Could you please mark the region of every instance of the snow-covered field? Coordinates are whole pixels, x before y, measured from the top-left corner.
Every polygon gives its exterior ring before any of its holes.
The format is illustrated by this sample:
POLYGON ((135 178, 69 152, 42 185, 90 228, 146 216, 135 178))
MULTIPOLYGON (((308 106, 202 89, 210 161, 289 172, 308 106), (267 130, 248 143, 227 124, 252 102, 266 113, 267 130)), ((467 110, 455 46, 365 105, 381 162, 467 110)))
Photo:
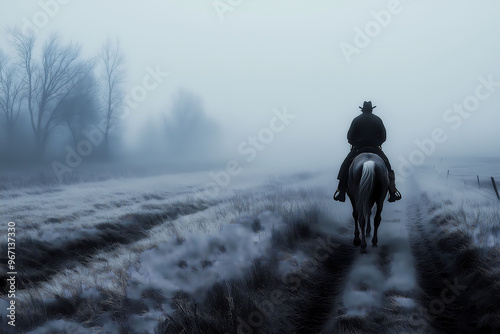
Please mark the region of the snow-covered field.
MULTIPOLYGON (((486 181, 477 184, 476 175, 494 176, 499 165, 489 161, 481 165, 435 164, 421 169, 400 187, 404 200, 384 205, 377 249, 369 246, 367 255, 362 255, 352 244, 354 230, 350 204, 334 202, 331 197, 336 186, 335 172, 305 172, 289 175, 246 174, 234 178, 228 187, 210 197, 205 190, 207 173, 192 173, 1 191, 0 217, 3 222, 16 221, 17 290, 16 333, 322 333, 409 333, 492 332, 500 329, 500 286, 499 227, 500 203, 486 181)), ((6 324, 7 294, 1 294, 2 331, 6 333, 11 329, 6 324)), ((6 249, 6 224, 0 240, 2 249, 6 249)), ((2 280, 7 275, 2 265, 2 280)))

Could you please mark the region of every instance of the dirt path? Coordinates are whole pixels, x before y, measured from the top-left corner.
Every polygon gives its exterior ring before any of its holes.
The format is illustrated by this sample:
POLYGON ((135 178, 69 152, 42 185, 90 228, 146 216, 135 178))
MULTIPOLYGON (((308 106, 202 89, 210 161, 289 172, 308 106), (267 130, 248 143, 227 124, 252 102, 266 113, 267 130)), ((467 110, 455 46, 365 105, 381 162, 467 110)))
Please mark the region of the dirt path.
MULTIPOLYGON (((356 257, 345 279, 345 286, 342 294, 337 297, 330 321, 325 326, 324 332, 347 333, 413 333, 418 332, 433 333, 426 318, 422 316, 422 308, 419 304, 419 298, 421 291, 417 279, 417 271, 410 241, 406 209, 408 204, 408 199, 404 199, 394 204, 386 202, 382 214, 382 220, 378 233, 378 248, 371 247, 371 236, 367 237, 368 249, 368 254, 363 255, 359 253, 359 247, 355 248, 356 257)), ((349 243, 352 243, 354 228, 349 204, 345 202, 339 210, 343 221, 347 221, 349 243)), ((373 232, 373 215, 371 221, 373 232)))

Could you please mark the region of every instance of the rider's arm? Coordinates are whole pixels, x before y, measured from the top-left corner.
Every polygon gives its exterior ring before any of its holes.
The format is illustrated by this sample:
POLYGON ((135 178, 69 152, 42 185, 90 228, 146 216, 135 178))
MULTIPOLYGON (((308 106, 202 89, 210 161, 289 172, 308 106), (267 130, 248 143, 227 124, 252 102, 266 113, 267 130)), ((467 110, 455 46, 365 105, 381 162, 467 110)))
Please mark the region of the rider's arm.
POLYGON ((355 124, 356 122, 355 118, 352 122, 347 134, 347 137, 348 143, 352 145, 356 138, 355 128, 356 126, 355 124))
POLYGON ((381 123, 380 130, 380 140, 381 144, 385 142, 386 140, 386 129, 381 119, 380 121, 380 125, 381 123))

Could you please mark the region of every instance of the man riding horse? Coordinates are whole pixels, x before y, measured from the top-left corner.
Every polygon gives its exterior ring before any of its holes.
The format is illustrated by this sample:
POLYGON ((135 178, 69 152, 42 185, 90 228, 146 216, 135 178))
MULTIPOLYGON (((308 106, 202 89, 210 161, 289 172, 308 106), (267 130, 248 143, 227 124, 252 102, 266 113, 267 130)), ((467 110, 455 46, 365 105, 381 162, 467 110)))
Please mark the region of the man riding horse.
POLYGON ((335 193, 334 198, 336 201, 345 202, 345 196, 347 188, 348 176, 349 168, 353 160, 358 154, 366 152, 374 153, 380 156, 384 161, 389 172, 389 202, 394 202, 401 199, 401 193, 396 189, 395 182, 395 176, 388 159, 380 147, 386 140, 386 129, 381 119, 372 113, 373 109, 377 106, 372 107, 372 101, 365 101, 363 107, 359 107, 363 113, 353 120, 347 135, 348 142, 352 145, 350 152, 342 164, 337 178, 339 181, 338 189, 335 193))

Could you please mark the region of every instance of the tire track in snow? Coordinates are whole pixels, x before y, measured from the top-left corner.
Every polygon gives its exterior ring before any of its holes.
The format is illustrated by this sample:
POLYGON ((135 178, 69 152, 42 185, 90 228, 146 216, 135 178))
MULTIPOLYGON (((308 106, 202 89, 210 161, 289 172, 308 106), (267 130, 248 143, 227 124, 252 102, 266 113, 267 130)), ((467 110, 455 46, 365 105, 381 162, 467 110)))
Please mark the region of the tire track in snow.
MULTIPOLYGON (((359 247, 355 247, 356 258, 347 277, 343 293, 335 299, 335 308, 330 319, 325 325, 323 332, 354 333, 413 333, 418 330, 418 323, 412 320, 412 316, 418 309, 419 286, 407 229, 404 222, 405 213, 397 209, 405 206, 405 199, 394 205, 386 205, 382 214, 382 221, 378 231, 378 248, 371 247, 371 236, 367 237, 368 249, 368 254, 359 254, 359 247)), ((352 242, 354 228, 354 223, 352 223, 351 238, 352 242)), ((373 228, 373 214, 371 222, 373 228)))
MULTIPOLYGON (((498 333, 500 329, 500 310, 498 303, 500 296, 499 272, 500 264, 500 253, 495 249, 486 250, 474 245, 471 235, 450 226, 456 218, 445 207, 451 203, 437 203, 431 200, 427 195, 423 193, 415 207, 411 210, 409 218, 411 223, 410 229, 412 245, 415 251, 419 282, 423 291, 421 299, 423 305, 415 315, 418 321, 425 319, 438 331, 445 333, 457 332, 462 333, 498 333)), ((426 332, 427 328, 423 327, 421 332, 426 332)))
MULTIPOLYGON (((208 209, 210 206, 204 203, 193 204, 177 203, 173 205, 167 205, 167 208, 160 213, 143 213, 129 214, 121 217, 114 222, 101 223, 88 230, 82 231, 82 237, 70 240, 60 245, 55 245, 51 243, 30 239, 19 242, 19 246, 23 251, 17 255, 18 267, 23 269, 18 271, 18 290, 30 288, 43 281, 48 280, 62 269, 70 268, 78 263, 86 263, 94 254, 111 250, 120 245, 127 245, 146 237, 146 232, 156 226, 170 220, 174 220, 182 216, 191 214, 208 209)), ((1 273, 0 279, 7 279, 6 273, 1 273)), ((1 256, 0 261, 7 262, 6 256, 1 256)))

